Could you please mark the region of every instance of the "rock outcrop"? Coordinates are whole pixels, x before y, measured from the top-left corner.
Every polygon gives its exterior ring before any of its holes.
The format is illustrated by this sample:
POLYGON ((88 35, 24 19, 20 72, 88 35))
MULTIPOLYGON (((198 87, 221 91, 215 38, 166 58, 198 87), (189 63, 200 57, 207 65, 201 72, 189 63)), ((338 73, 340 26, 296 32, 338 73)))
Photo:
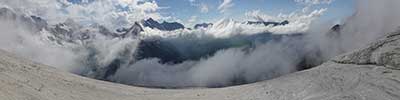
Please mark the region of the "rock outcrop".
POLYGON ((177 22, 165 22, 165 21, 161 23, 158 22, 151 18, 148 19, 142 22, 143 26, 144 27, 148 27, 154 29, 156 29, 164 31, 172 31, 180 29, 184 29, 185 28, 184 25, 181 24, 177 22))
POLYGON ((123 38, 129 37, 133 37, 139 35, 141 31, 142 32, 144 31, 141 25, 137 22, 135 22, 134 25, 133 25, 129 28, 128 29, 124 28, 120 29, 117 29, 117 32, 122 33, 120 36, 123 38))
POLYGON ((205 28, 207 28, 213 25, 213 23, 204 23, 200 24, 196 24, 194 27, 194 29, 205 28))
POLYGON ((250 84, 225 88, 205 89, 183 89, 177 90, 155 89, 141 88, 100 81, 86 78, 69 73, 57 70, 55 68, 25 60, 3 51, 0 51, 0 98, 6 100, 133 100, 142 100, 146 99, 155 100, 400 100, 400 82, 399 57, 400 33, 396 32, 388 35, 367 47, 361 49, 351 53, 340 56, 317 67, 266 81, 250 84))
POLYGON ((40 17, 31 15, 31 16, 20 14, 17 13, 13 10, 9 8, 0 8, 0 20, 8 22, 19 23, 21 26, 18 27, 23 27, 28 29, 34 32, 37 32, 42 30, 42 29, 47 27, 48 25, 47 21, 43 19, 40 17))
POLYGON ((269 25, 276 26, 285 25, 289 24, 289 21, 285 20, 286 21, 278 22, 272 22, 258 21, 250 21, 246 22, 246 24, 253 25, 260 25, 271 26, 269 25))
POLYGON ((333 61, 340 63, 350 64, 365 65, 374 65, 383 66, 389 68, 400 70, 400 36, 400 32, 395 32, 393 33, 387 34, 384 38, 377 41, 377 42, 373 43, 369 46, 351 53, 346 55, 340 56, 334 59, 333 61))

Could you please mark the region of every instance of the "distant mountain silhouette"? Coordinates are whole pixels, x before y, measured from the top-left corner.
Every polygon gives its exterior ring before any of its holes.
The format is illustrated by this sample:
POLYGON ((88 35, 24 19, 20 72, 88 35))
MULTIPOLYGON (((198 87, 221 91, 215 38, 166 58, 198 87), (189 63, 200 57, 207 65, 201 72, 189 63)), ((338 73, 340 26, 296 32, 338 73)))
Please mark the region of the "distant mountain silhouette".
POLYGON ((182 24, 177 22, 165 22, 165 21, 161 23, 158 22, 151 18, 148 19, 144 21, 143 21, 142 25, 143 23, 143 27, 148 27, 154 29, 158 29, 164 31, 171 31, 179 29, 183 29, 186 27, 182 24))
POLYGON ((205 28, 207 28, 213 25, 213 23, 204 23, 200 24, 196 24, 194 27, 194 29, 205 28))
POLYGON ((289 24, 289 21, 285 20, 286 21, 278 22, 272 22, 258 21, 249 21, 245 24, 254 25, 262 25, 262 24, 266 26, 272 25, 273 26, 285 25, 289 24))

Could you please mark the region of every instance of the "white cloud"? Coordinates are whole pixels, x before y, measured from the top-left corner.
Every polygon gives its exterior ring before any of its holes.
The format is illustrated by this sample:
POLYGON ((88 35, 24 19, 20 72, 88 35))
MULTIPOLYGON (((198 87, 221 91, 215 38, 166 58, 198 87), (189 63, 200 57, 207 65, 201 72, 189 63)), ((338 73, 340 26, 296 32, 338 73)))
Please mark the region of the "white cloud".
POLYGON ((312 23, 314 21, 322 15, 328 9, 324 8, 320 8, 322 9, 317 9, 309 13, 303 13, 305 12, 299 13, 294 13, 287 15, 282 15, 278 16, 279 18, 286 19, 290 22, 289 24, 281 26, 274 27, 269 31, 276 33, 284 33, 301 32, 305 32, 309 30, 312 23))
MULTIPOLYGON (((116 74, 109 78, 120 83, 150 86, 181 87, 192 86, 225 86, 234 84, 233 80, 243 79, 242 82, 252 82, 269 79, 292 72, 296 71, 296 66, 299 62, 303 53, 298 50, 301 46, 296 46, 302 43, 297 40, 287 40, 287 42, 275 42, 257 45, 253 50, 245 51, 241 48, 231 48, 218 51, 212 56, 195 61, 188 61, 178 64, 161 64, 159 59, 148 59, 140 60, 130 65, 124 66, 117 70, 116 74)), ((208 41, 213 38, 205 36, 198 38, 192 38, 196 41, 208 41)), ((174 43, 177 44, 185 44, 192 45, 191 42, 187 42, 188 38, 186 36, 181 43, 174 43)), ((206 50, 200 48, 197 50, 206 50)), ((175 45, 179 47, 183 45, 175 45)))
POLYGON ((311 5, 324 4, 329 4, 335 0, 294 0, 295 2, 302 3, 307 5, 311 5))
POLYGON ((246 13, 245 15, 249 18, 253 19, 257 21, 264 21, 281 22, 287 20, 291 23, 286 25, 273 27, 267 30, 270 32, 277 33, 277 34, 282 33, 288 33, 305 32, 310 29, 312 22, 316 19, 320 17, 323 13, 327 11, 327 8, 310 9, 314 6, 321 4, 329 4, 335 0, 293 0, 296 2, 302 4, 304 4, 304 8, 300 10, 297 10, 293 12, 288 14, 284 14, 280 13, 279 15, 275 16, 270 15, 262 13, 260 10, 254 10, 246 13))
POLYGON ((198 16, 194 16, 196 15, 192 16, 186 21, 185 21, 184 25, 188 27, 193 26, 196 24, 197 24, 198 18, 198 16))
POLYGON ((341 42, 342 48, 346 48, 346 51, 350 51, 364 46, 374 41, 388 33, 393 32, 400 29, 400 14, 398 10, 400 9, 400 0, 355 0, 356 4, 355 8, 356 12, 352 16, 345 20, 341 35, 341 42))
POLYGON ((252 10, 254 11, 247 12, 245 15, 245 16, 250 17, 258 21, 276 21, 277 18, 274 16, 272 16, 265 14, 262 13, 261 10, 252 10))
POLYGON ((191 6, 196 7, 198 8, 201 13, 208 13, 209 11, 209 6, 205 3, 200 2, 196 2, 196 0, 187 0, 190 2, 191 6))
POLYGON ((151 17, 155 19, 163 19, 164 17, 157 11, 163 8, 158 6, 157 2, 152 0, 96 0, 91 2, 84 0, 85 4, 76 4, 69 2, 66 0, 14 0, 10 1, 0 1, 0 4, 4 5, 26 14, 31 15, 36 15, 40 16, 44 18, 50 22, 50 24, 54 24, 59 23, 64 21, 68 18, 74 19, 75 21, 88 23, 86 22, 102 24, 111 29, 124 26, 128 26, 137 21, 151 17))
POLYGON ((245 13, 248 18, 254 19, 258 21, 264 21, 281 22, 287 20, 290 22, 289 24, 281 26, 272 27, 267 30, 269 31, 277 34, 281 33, 282 34, 291 33, 306 32, 310 27, 313 21, 321 16, 327 9, 326 8, 322 8, 320 9, 316 9, 310 12, 304 10, 300 12, 293 12, 289 14, 280 14, 277 16, 273 16, 262 13, 260 10, 256 10, 245 13))
POLYGON ((232 0, 221 0, 223 1, 222 4, 219 5, 218 9, 221 13, 225 13, 227 10, 233 6, 235 5, 233 4, 232 0))
POLYGON ((207 4, 202 4, 198 7, 200 8, 200 12, 204 13, 208 13, 209 12, 209 8, 207 4))
POLYGON ((153 12, 159 9, 160 9, 160 8, 156 2, 154 1, 150 2, 146 2, 142 4, 140 4, 136 3, 135 8, 143 11, 148 11, 153 12))
POLYGON ((191 16, 191 18, 187 21, 190 23, 195 23, 197 20, 197 16, 191 16))

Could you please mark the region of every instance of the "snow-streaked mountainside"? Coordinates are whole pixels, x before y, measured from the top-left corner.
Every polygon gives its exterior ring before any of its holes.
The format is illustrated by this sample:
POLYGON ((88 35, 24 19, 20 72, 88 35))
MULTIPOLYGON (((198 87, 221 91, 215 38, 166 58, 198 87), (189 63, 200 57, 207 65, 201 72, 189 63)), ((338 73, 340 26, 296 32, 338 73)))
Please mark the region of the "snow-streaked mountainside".
POLYGON ((145 27, 154 28, 161 30, 167 31, 171 31, 179 29, 183 29, 185 28, 182 24, 175 22, 165 22, 165 21, 162 23, 160 23, 151 18, 148 19, 143 22, 143 26, 145 27))

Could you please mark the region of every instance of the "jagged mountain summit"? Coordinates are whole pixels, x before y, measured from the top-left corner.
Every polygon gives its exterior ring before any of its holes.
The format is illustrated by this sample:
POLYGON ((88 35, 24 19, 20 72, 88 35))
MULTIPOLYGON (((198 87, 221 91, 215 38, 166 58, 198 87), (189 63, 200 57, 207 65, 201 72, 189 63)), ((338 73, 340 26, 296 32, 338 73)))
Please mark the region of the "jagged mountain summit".
POLYGON ((136 22, 129 28, 125 28, 117 29, 116 31, 120 33, 121 33, 122 38, 130 37, 139 35, 141 31, 142 32, 144 31, 141 25, 137 22, 136 22))
POLYGON ((182 24, 177 22, 169 22, 163 21, 165 22, 160 23, 151 18, 150 18, 146 20, 145 19, 142 23, 144 28, 145 27, 149 27, 149 28, 161 30, 166 31, 171 31, 179 29, 183 29, 186 27, 182 24))
POLYGON ((289 21, 287 20, 280 22, 272 22, 258 21, 249 21, 245 22, 246 24, 253 25, 258 25, 271 26, 269 25, 274 26, 281 26, 289 24, 289 21))
POLYGON ((194 29, 205 28, 211 27, 213 24, 214 23, 204 23, 200 24, 196 24, 194 27, 194 29))
POLYGON ((31 28, 29 29, 32 31, 37 32, 44 28, 45 28, 49 25, 48 24, 45 20, 40 17, 31 15, 26 15, 18 14, 14 11, 8 8, 0 8, 0 19, 22 23, 19 25, 25 25, 21 27, 31 28))

